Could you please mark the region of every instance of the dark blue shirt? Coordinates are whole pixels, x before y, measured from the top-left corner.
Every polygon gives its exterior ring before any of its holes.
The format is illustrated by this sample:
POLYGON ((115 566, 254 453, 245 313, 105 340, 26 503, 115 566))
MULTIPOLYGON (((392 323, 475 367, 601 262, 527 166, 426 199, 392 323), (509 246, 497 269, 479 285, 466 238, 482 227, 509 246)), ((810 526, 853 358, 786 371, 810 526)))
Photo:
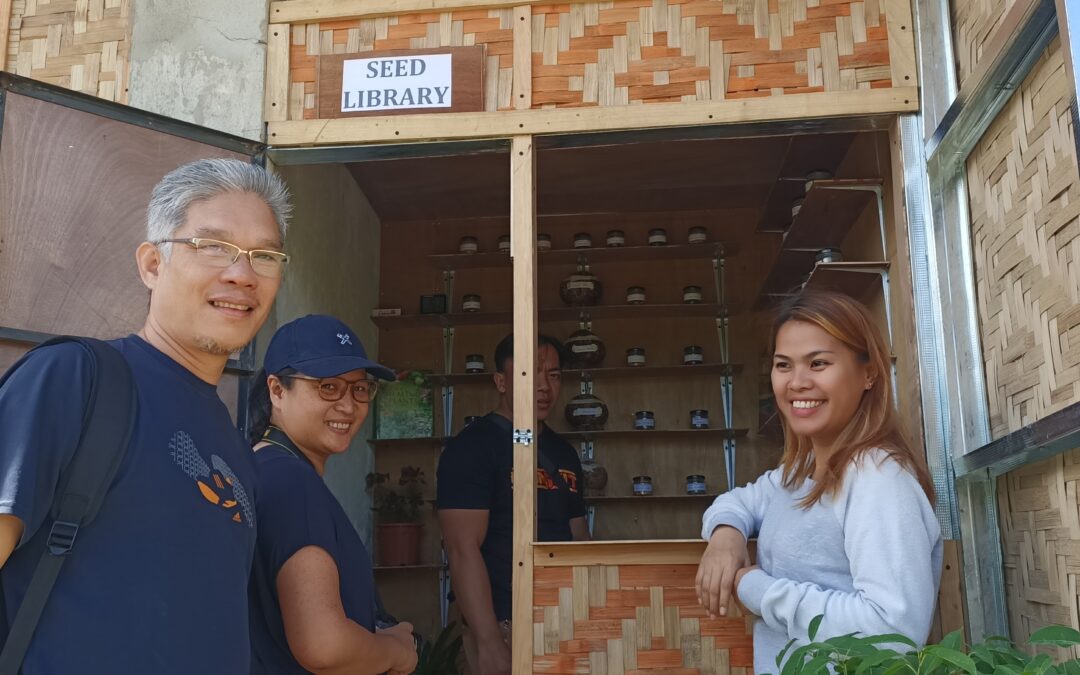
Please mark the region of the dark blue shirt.
MULTIPOLYGON (((490 413, 471 424, 448 442, 440 457, 437 472, 437 506, 441 509, 473 509, 489 511, 488 528, 480 549, 490 580, 494 609, 498 620, 512 619, 513 465, 513 445, 510 424, 496 413, 490 413)), ((545 454, 562 478, 563 488, 542 468, 537 467, 537 541, 568 541, 572 539, 570 519, 587 516, 587 509, 580 487, 584 485, 583 472, 577 451, 549 427, 544 424, 538 442, 538 450, 545 454)))
MULTIPOLYGON (((132 441, 96 520, 81 531, 46 606, 25 660, 23 675, 64 674, 234 674, 248 671, 250 658, 246 586, 255 543, 253 458, 214 388, 135 335, 111 343, 130 364, 138 392, 138 410, 132 441)), ((40 349, 0 390, 0 513, 13 514, 26 524, 22 541, 0 573, 7 622, 12 620, 41 555, 51 522, 48 515, 60 474, 75 452, 91 384, 87 353, 74 343, 40 349)))
POLYGON ((370 631, 375 632, 375 601, 372 562, 367 551, 340 504, 308 461, 270 444, 256 451, 258 494, 256 502, 259 528, 249 596, 251 600, 252 674, 307 673, 293 658, 286 640, 277 590, 277 576, 282 566, 303 547, 313 546, 324 549, 333 559, 338 569, 341 601, 346 617, 370 631))

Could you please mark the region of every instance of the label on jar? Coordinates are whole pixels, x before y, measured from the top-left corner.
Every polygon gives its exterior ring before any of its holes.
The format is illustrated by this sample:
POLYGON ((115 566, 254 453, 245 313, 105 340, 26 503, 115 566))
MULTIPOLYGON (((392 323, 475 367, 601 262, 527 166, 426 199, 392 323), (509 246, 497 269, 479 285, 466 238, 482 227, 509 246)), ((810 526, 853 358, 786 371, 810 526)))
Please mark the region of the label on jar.
POLYGON ((598 417, 602 415, 603 409, 597 405, 593 407, 587 407, 574 409, 572 415, 575 417, 598 417))
POLYGON ((459 248, 460 252, 465 253, 476 253, 478 250, 478 244, 471 242, 462 242, 459 248))
POLYGON ((704 233, 699 233, 693 232, 688 235, 688 243, 695 244, 700 243, 704 243, 707 239, 707 235, 704 233))
POLYGON ((592 246, 591 240, 585 239, 576 239, 573 244, 574 248, 588 248, 592 246))
POLYGON ((653 491, 653 487, 651 483, 634 483, 633 490, 635 495, 651 495, 653 491))
POLYGON ((709 425, 709 418, 705 416, 694 414, 691 419, 691 425, 696 428, 707 428, 709 425))
POLYGON ((698 354, 684 354, 684 364, 695 364, 703 362, 703 354, 696 353, 698 354))
POLYGON ((606 242, 608 246, 621 246, 625 244, 625 238, 622 236, 608 236, 606 242))
POLYGON ((591 281, 571 281, 567 283, 566 288, 569 290, 581 289, 594 290, 595 288, 595 282, 591 281))
POLYGON ((635 428, 640 429, 651 429, 655 428, 655 418, 636 418, 635 421, 635 428))
POLYGON ((627 295, 627 302, 631 304, 636 303, 644 303, 646 299, 645 293, 631 293, 627 295))
POLYGON ((698 291, 692 291, 688 292, 685 292, 683 298, 685 302, 700 302, 702 299, 702 293, 698 291))
POLYGON ((478 311, 481 309, 481 305, 480 301, 474 300, 463 301, 463 310, 468 311, 478 311))
POLYGON ((646 359, 645 355, 632 354, 627 356, 627 365, 646 365, 646 359))
POLYGON ((687 482, 687 494, 702 494, 706 493, 706 484, 703 482, 687 482))
POLYGON ((666 243, 667 239, 666 234, 657 233, 659 234, 650 234, 648 237, 648 244, 662 244, 666 243))
POLYGON ((501 252, 510 252, 510 242, 506 241, 500 241, 498 244, 498 250, 501 252))
POLYGON ((571 347, 571 351, 574 353, 588 353, 597 352, 600 347, 596 344, 576 344, 571 347))
POLYGON ((484 370, 484 361, 466 361, 465 368, 466 366, 466 370, 484 370))

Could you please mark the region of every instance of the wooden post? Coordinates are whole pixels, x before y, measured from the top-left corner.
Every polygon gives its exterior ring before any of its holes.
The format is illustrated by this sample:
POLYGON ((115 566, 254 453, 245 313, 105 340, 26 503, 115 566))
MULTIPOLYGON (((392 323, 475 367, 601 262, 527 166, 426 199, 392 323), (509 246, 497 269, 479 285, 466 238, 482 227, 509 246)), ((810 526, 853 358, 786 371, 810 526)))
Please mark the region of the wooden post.
POLYGON ((7 53, 9 42, 9 37, 13 3, 12 0, 0 0, 0 70, 5 70, 7 61, 7 53))
POLYGON ((532 673, 533 639, 533 561, 532 546, 535 539, 536 464, 535 450, 539 435, 535 415, 535 389, 533 381, 537 347, 535 196, 535 161, 532 136, 514 136, 511 148, 511 226, 513 265, 513 315, 514 345, 512 381, 513 391, 514 429, 530 432, 534 441, 514 443, 514 503, 512 600, 513 612, 512 672, 516 675, 532 673))
POLYGON ((527 110, 531 108, 532 76, 532 8, 528 5, 521 5, 514 8, 513 19, 513 104, 514 110, 527 110))
POLYGON ((267 51, 265 85, 264 120, 270 122, 284 121, 288 119, 288 104, 291 28, 288 24, 269 24, 267 32, 267 51))

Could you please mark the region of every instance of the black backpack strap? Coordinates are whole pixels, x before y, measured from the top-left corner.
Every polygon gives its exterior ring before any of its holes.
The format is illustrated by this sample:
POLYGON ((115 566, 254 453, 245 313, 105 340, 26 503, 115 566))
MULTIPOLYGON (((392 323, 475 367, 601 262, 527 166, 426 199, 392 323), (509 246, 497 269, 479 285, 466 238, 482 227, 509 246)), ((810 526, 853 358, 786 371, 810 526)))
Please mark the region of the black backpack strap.
MULTIPOLYGON (((77 342, 89 352, 91 367, 91 389, 79 444, 67 468, 63 471, 51 511, 52 525, 44 551, 11 626, 0 657, 0 675, 17 675, 37 624, 66 557, 73 547, 80 527, 89 524, 97 514, 126 452, 134 425, 136 406, 136 390, 130 369, 120 352, 100 340, 75 337, 60 337, 47 341, 37 348, 64 342, 77 342)), ((22 359, 12 370, 22 364, 22 359)))

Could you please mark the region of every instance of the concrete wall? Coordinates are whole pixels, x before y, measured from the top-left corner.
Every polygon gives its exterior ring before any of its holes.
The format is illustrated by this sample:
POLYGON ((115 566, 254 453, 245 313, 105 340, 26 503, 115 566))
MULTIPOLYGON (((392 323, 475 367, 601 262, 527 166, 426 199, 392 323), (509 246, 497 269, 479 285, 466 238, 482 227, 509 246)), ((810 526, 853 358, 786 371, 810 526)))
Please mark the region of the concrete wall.
POLYGON ((131 63, 128 102, 132 106, 252 139, 263 140, 262 116, 265 63, 265 36, 269 0, 131 0, 132 14, 130 59, 131 63))
MULTIPOLYGON (((257 340, 259 364, 271 336, 278 326, 306 314, 331 314, 343 320, 359 335, 369 354, 378 354, 378 331, 368 317, 378 298, 380 224, 377 216, 347 170, 341 165, 278 167, 293 193, 294 213, 286 247, 292 258, 272 313, 257 340)), ((325 480, 370 548, 372 525, 371 499, 365 490, 365 477, 374 467, 372 451, 366 440, 372 436, 374 417, 372 412, 348 451, 328 461, 325 480)))

